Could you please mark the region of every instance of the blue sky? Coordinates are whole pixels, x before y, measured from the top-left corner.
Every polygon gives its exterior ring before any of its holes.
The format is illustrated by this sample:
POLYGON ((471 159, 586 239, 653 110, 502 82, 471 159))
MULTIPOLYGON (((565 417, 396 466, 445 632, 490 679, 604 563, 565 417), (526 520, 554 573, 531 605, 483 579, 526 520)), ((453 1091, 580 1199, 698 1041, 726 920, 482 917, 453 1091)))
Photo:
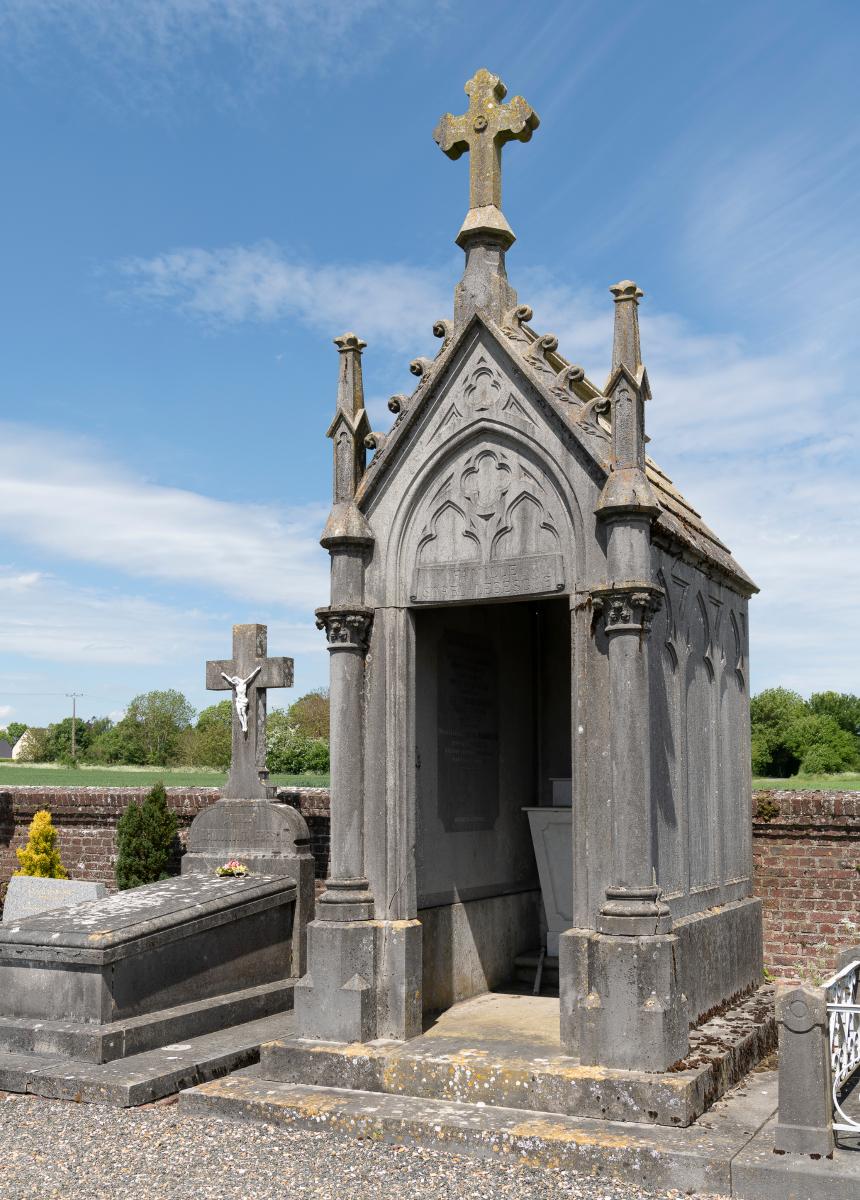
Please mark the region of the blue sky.
POLYGON ((507 257, 510 275, 539 330, 558 333, 561 351, 600 381, 608 368, 612 315, 608 285, 629 276, 643 288, 643 351, 655 394, 647 414, 652 453, 763 588, 752 606, 752 685, 860 691, 857 347, 860 183, 855 80, 860 11, 855 3, 636 1, 545 4, 353 0, 5 0, 0 13, 0 90, 4 113, 4 212, 0 232, 0 719, 45 723, 67 713, 66 691, 84 692, 78 711, 118 715, 136 692, 177 686, 199 707, 218 698, 203 691, 203 660, 227 654, 233 621, 267 622, 271 652, 296 657, 296 689, 275 704, 327 681, 327 657, 311 611, 327 597, 327 557, 317 544, 330 497, 330 445, 323 435, 333 411, 337 356, 330 338, 350 328, 366 339, 365 382, 375 428, 388 428, 387 396, 411 389, 410 358, 436 352, 432 321, 449 313, 463 257, 452 242, 467 207, 468 163, 447 161, 430 137, 440 113, 464 111, 463 82, 484 64, 537 109, 542 123, 530 144, 505 150, 504 210, 520 240, 507 257))

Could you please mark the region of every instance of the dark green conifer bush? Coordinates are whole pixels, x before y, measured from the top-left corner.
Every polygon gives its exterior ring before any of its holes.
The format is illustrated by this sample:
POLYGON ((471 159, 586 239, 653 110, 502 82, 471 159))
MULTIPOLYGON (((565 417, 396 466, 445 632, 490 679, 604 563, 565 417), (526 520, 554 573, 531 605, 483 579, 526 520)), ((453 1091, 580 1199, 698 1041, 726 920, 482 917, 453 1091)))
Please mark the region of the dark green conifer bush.
POLYGON ((157 782, 140 805, 133 800, 122 814, 117 827, 118 856, 115 871, 118 889, 127 889, 168 878, 170 864, 175 855, 177 836, 177 815, 168 809, 166 792, 163 782, 157 782))

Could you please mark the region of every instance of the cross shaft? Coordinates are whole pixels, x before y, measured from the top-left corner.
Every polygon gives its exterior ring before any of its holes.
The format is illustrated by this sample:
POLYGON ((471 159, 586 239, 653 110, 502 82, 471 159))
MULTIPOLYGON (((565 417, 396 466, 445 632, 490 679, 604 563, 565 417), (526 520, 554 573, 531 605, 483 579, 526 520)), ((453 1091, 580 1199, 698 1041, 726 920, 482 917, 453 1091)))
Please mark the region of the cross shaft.
POLYGON ((502 103, 507 91, 499 77, 481 67, 465 86, 470 105, 467 113, 457 116, 447 113, 442 117, 433 134, 435 140, 446 155, 457 160, 463 153, 470 152, 470 209, 490 206, 501 209, 501 147, 511 140, 528 141, 539 124, 539 117, 521 96, 516 96, 508 103, 502 103))

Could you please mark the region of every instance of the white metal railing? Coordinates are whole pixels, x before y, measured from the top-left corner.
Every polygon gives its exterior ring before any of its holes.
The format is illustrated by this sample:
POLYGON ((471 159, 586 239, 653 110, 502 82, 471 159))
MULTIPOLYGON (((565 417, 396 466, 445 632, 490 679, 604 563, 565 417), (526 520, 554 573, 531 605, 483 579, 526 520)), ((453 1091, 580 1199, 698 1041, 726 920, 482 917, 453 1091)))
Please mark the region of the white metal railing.
POLYGON ((860 959, 845 967, 824 985, 829 1026, 834 1117, 833 1128, 837 1131, 860 1133, 860 1123, 848 1117, 840 1106, 839 1099, 841 1091, 852 1075, 860 1066, 860 959))

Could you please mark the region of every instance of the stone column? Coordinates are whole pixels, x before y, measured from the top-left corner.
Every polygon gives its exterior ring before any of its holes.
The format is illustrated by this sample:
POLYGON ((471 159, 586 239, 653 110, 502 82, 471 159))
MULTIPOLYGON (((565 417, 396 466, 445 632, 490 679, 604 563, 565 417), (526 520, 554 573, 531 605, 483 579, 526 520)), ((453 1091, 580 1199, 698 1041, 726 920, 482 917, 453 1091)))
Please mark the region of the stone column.
POLYGON ((331 843, 329 873, 325 891, 319 900, 318 917, 329 920, 368 920, 373 914, 373 902, 367 883, 364 855, 363 750, 364 661, 372 619, 372 611, 362 608, 329 608, 317 610, 317 626, 325 630, 330 654, 331 746, 331 843))
POLYGON ((652 837, 653 812, 650 782, 651 728, 649 678, 649 635, 652 617, 662 602, 662 590, 652 581, 650 527, 659 510, 645 470, 644 405, 650 394, 645 370, 640 361, 637 307, 642 292, 629 280, 611 288, 616 301, 613 368, 604 392, 610 400, 613 454, 596 513, 606 532, 606 583, 591 590, 591 603, 602 617, 608 654, 611 781, 611 882, 596 919, 597 933, 573 930, 563 936, 560 954, 563 999, 561 1028, 564 1045, 585 1063, 636 1070, 663 1071, 685 1055, 689 1045, 687 1003, 678 986, 678 941, 671 933, 671 916, 656 879, 652 837))

